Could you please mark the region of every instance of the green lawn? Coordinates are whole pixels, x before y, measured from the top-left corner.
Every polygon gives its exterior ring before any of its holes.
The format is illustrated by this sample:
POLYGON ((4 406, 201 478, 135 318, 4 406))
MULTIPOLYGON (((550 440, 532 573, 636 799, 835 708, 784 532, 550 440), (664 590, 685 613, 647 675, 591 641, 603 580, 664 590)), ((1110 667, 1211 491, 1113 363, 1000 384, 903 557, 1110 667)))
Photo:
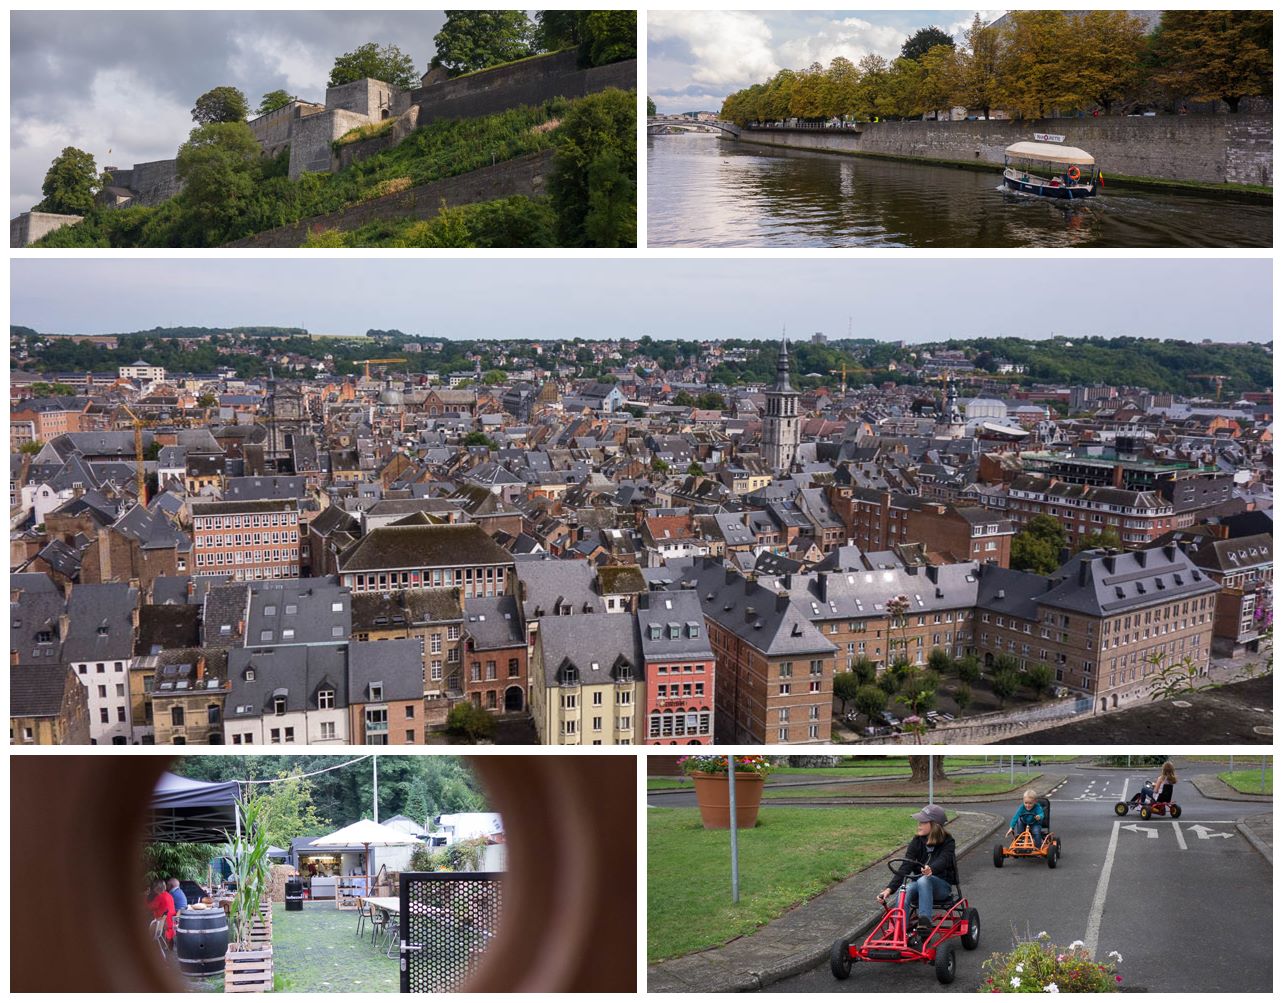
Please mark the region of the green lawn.
POLYGON ((739 832, 741 902, 730 903, 729 832, 703 830, 697 808, 650 809, 648 813, 647 952, 651 962, 722 944, 747 933, 907 843, 914 831, 902 808, 837 808, 825 810, 764 806, 756 828, 739 832))
POLYGON ((693 789, 693 784, 689 779, 681 778, 649 778, 647 781, 647 791, 682 789, 693 789))
POLYGON ((1218 774, 1219 779, 1240 793, 1272 795, 1272 768, 1266 768, 1264 775, 1265 786, 1262 790, 1262 771, 1258 769, 1238 770, 1231 772, 1223 772, 1218 774))
MULTIPOLYGON (((882 782, 866 782, 848 785, 830 784, 819 786, 799 786, 764 790, 763 796, 772 800, 803 799, 818 797, 861 797, 874 798, 922 793, 925 797, 925 788, 921 786, 909 790, 898 780, 882 782)), ((991 773, 967 774, 935 784, 934 791, 937 798, 957 798, 969 795, 997 794, 1012 791, 1022 791, 1027 784, 1042 774, 1036 773, 1017 772, 1013 781, 1008 771, 991 773)))
MULTIPOLYGON (((370 927, 367 921, 362 937, 356 937, 357 914, 353 911, 340 911, 330 902, 305 903, 303 912, 286 912, 282 903, 273 908, 273 956, 276 992, 399 992, 398 960, 389 958, 370 941, 370 927)), ((196 991, 223 992, 223 978, 221 974, 212 978, 191 982, 196 991)))

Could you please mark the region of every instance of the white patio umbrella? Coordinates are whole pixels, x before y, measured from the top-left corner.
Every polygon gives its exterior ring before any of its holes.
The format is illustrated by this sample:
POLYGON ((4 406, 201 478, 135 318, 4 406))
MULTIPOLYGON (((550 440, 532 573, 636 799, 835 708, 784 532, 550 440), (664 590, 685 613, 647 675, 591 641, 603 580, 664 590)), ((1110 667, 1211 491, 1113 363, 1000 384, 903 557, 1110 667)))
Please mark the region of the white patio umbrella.
MULTIPOLYGON (((371 847, 404 845, 416 843, 417 839, 413 836, 395 828, 364 819, 312 841, 312 846, 324 848, 342 848, 359 845, 364 845, 366 858, 366 877, 369 878, 371 869, 370 851, 371 847)), ((366 894, 371 891, 367 883, 366 894)))

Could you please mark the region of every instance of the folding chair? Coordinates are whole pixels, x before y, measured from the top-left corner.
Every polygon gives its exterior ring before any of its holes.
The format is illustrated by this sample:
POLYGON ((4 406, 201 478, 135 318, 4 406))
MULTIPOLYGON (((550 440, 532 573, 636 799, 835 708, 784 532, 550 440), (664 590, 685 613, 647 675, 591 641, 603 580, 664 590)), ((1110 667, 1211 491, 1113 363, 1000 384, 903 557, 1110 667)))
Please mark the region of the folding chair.
POLYGON ((356 933, 358 937, 362 935, 365 922, 373 919, 370 906, 368 902, 364 900, 358 900, 358 919, 356 933))

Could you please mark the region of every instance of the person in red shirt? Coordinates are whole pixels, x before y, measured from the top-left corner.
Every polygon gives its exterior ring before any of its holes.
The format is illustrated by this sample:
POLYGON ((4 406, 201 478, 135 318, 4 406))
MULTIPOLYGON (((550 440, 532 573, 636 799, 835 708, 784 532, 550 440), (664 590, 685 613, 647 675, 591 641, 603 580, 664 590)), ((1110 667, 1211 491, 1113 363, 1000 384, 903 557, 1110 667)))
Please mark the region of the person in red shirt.
POLYGON ((175 936, 174 921, 176 911, 173 899, 166 889, 164 881, 159 880, 152 883, 148 902, 153 919, 165 918, 165 938, 167 943, 172 944, 175 936))

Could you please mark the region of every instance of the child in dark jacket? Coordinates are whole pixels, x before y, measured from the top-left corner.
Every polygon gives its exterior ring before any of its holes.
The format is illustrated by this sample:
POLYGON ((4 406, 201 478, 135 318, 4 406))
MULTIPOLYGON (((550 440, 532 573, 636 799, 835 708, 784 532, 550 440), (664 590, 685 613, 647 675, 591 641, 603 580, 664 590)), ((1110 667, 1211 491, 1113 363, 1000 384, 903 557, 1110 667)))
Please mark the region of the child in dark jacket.
POLYGON ((915 907, 917 911, 917 936, 919 943, 924 942, 931 931, 931 919, 934 901, 948 897, 954 884, 958 881, 954 839, 944 828, 946 817, 945 809, 937 805, 928 805, 912 816, 917 822, 917 833, 906 849, 904 856, 923 865, 915 875, 913 867, 904 864, 892 881, 877 897, 879 902, 884 903, 907 881, 905 898, 906 926, 911 924, 910 917, 915 907))

